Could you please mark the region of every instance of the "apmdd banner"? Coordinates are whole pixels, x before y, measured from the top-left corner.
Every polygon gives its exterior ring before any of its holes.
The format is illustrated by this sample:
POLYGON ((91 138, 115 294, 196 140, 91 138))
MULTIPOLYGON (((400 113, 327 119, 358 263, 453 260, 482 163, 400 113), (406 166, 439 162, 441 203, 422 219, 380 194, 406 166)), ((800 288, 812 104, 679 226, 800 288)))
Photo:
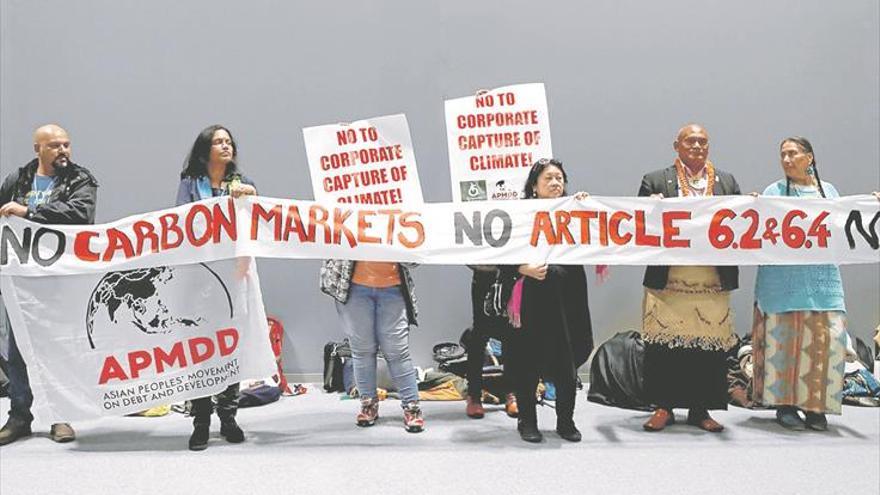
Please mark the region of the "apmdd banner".
POLYGON ((90 274, 41 277, 2 277, 2 294, 8 310, 18 346, 26 363, 35 399, 34 414, 44 421, 70 421, 109 415, 120 415, 216 393, 241 379, 268 376, 277 371, 268 338, 268 329, 254 259, 244 258, 201 263, 149 267, 90 274))

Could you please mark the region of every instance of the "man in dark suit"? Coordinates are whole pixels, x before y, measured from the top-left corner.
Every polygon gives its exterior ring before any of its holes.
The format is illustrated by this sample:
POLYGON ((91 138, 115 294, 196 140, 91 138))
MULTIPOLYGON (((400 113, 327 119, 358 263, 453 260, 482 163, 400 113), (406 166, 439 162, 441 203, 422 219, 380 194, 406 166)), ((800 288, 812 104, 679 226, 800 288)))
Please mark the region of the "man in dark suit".
MULTIPOLYGON (((738 268, 734 266, 647 266, 643 282, 644 290, 642 336, 646 343, 645 366, 645 386, 649 399, 657 408, 644 427, 647 431, 659 431, 675 421, 673 407, 689 408, 688 423, 710 432, 720 432, 724 427, 712 418, 707 411, 714 409, 726 409, 727 399, 726 372, 726 352, 736 341, 728 293, 738 287, 738 268)), ((690 124, 681 128, 672 146, 678 155, 672 166, 649 173, 643 177, 638 195, 658 198, 688 196, 694 197, 742 194, 733 175, 716 169, 709 159, 709 135, 701 125, 690 124)))

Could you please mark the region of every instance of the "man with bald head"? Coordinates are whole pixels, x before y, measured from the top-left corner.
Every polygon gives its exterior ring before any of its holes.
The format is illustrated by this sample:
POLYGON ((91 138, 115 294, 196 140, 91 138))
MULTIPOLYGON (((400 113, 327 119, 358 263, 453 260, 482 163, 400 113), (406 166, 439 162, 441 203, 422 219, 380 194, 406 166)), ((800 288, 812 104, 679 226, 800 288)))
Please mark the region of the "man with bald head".
MULTIPOLYGON (((34 148, 36 158, 7 176, 0 187, 0 217, 17 216, 34 222, 48 224, 94 224, 97 184, 90 171, 70 161, 71 145, 67 132, 59 126, 51 124, 39 127, 34 133, 34 148)), ((5 308, 0 305, 0 337, 6 345, 0 346, 0 350, 7 349, 7 356, 0 360, 9 379, 8 391, 11 404, 8 420, 0 431, 0 445, 4 445, 31 434, 31 423, 33 419, 30 410, 33 398, 29 385, 26 366, 18 350, 5 308)), ((75 440, 75 433, 68 423, 52 424, 50 436, 54 441, 65 442, 75 440)))
MULTIPOLYGON (((708 415, 710 410, 727 410, 726 352, 736 343, 732 313, 729 302, 730 292, 738 287, 738 267, 731 266, 647 266, 644 278, 642 337, 645 343, 644 370, 644 385, 647 398, 656 408, 652 416, 643 426, 646 431, 658 431, 675 422, 673 408, 689 409, 687 423, 710 432, 720 432, 724 427, 708 415)), ((672 166, 645 174, 638 195, 658 198, 671 197, 700 197, 742 194, 733 175, 717 169, 709 159, 709 136, 705 128, 697 124, 688 124, 680 129, 672 146, 677 155, 672 166)))

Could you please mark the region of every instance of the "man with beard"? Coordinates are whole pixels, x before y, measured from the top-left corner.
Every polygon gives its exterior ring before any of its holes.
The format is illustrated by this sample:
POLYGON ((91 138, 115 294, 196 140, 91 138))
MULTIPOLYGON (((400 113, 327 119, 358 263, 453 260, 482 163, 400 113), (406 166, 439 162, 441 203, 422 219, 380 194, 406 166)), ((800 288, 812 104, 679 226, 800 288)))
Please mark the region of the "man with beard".
MULTIPOLYGON (((70 161, 71 145, 67 132, 57 125, 49 124, 38 128, 34 133, 34 147, 37 157, 24 166, 14 171, 7 176, 0 187, 0 217, 17 216, 34 222, 48 224, 93 224, 95 215, 97 182, 88 170, 70 161)), ((33 419, 30 410, 33 399, 28 379, 26 366, 17 347, 5 307, 0 306, 0 340, 8 350, 6 360, 0 359, 9 378, 8 392, 11 404, 8 421, 0 430, 0 445, 4 445, 31 434, 31 423, 33 419)), ((75 439, 75 432, 68 423, 52 424, 50 436, 55 442, 68 442, 75 439)))

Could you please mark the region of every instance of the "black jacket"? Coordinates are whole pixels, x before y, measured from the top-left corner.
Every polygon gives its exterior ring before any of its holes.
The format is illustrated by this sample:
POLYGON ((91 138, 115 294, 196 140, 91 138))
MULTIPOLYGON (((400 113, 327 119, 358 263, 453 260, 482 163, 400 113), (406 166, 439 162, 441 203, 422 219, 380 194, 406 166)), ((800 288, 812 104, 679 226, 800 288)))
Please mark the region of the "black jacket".
MULTIPOLYGON (((675 165, 646 174, 642 180, 638 195, 644 197, 659 193, 666 197, 679 197, 679 187, 675 165)), ((740 188, 733 175, 719 170, 715 168, 715 183, 713 189, 713 195, 717 196, 741 194, 740 188)), ((665 288, 668 280, 669 266, 647 266, 642 284, 647 288, 661 290, 665 288)), ((738 267, 734 266, 716 266, 723 291, 730 291, 738 288, 738 267)))
MULTIPOLYGON (((29 210, 26 218, 37 223, 50 224, 93 224, 95 219, 96 199, 98 183, 87 169, 69 161, 68 166, 56 170, 57 180, 46 202, 29 210)), ((0 206, 12 200, 27 206, 26 194, 31 191, 39 160, 35 159, 26 165, 9 174, 0 187, 0 206)))

